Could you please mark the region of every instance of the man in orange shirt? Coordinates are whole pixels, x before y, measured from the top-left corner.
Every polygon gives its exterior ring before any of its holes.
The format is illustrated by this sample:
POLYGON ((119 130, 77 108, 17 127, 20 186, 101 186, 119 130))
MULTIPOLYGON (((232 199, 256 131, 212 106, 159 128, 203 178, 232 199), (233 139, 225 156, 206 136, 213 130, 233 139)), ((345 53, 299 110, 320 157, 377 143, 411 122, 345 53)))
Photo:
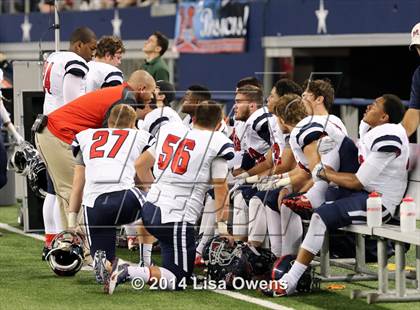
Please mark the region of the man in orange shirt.
MULTIPOLYGON (((46 163, 48 171, 52 179, 56 191, 60 206, 63 210, 66 217, 62 219, 63 227, 67 227, 67 218, 70 194, 71 193, 74 170, 74 159, 71 149, 71 144, 76 134, 88 128, 101 128, 106 122, 111 109, 116 105, 122 103, 133 105, 133 107, 141 107, 143 104, 151 102, 153 93, 156 86, 153 77, 145 71, 141 70, 133 72, 128 81, 118 86, 105 88, 89 93, 78 98, 59 108, 48 115, 48 120, 45 128, 38 132, 35 137, 37 147, 46 163)), ((100 148, 99 143, 96 147, 100 148)))

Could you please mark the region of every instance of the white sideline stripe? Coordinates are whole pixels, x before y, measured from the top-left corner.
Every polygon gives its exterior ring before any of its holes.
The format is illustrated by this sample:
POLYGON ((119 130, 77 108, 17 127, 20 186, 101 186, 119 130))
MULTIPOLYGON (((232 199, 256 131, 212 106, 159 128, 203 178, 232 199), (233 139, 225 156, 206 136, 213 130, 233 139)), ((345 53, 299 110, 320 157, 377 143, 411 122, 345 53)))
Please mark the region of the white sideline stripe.
MULTIPOLYGON (((217 290, 212 290, 212 292, 228 296, 232 298, 259 305, 266 308, 280 310, 293 310, 293 308, 286 307, 272 302, 241 294, 236 292, 217 290)), ((21 230, 4 223, 0 223, 0 228, 5 230, 42 241, 45 241, 43 236, 31 233, 25 233, 21 230)), ((82 269, 84 271, 91 271, 93 267, 89 266, 83 266, 82 269)))
POLYGON ((212 292, 228 296, 232 298, 255 304, 266 308, 280 310, 293 310, 293 308, 283 306, 269 301, 260 299, 253 297, 248 296, 237 292, 228 291, 220 290, 212 290, 212 292))
POLYGON ((0 223, 0 228, 11 232, 26 236, 42 241, 44 241, 44 236, 39 235, 37 234, 29 233, 25 233, 21 230, 4 223, 0 223))

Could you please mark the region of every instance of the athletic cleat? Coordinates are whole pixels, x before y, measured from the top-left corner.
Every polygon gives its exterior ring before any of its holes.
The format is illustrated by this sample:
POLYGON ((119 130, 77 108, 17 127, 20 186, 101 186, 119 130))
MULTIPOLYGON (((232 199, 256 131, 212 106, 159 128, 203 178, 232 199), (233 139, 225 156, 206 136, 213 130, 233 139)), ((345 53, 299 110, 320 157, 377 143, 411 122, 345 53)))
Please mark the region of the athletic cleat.
POLYGON ((41 260, 44 261, 46 260, 46 257, 49 252, 51 249, 50 247, 46 247, 44 246, 42 251, 41 260))
POLYGON ((125 263, 123 264, 119 264, 119 259, 117 258, 116 257, 112 265, 112 269, 110 277, 107 278, 104 284, 104 292, 110 295, 112 295, 117 285, 121 284, 127 281, 129 276, 128 271, 128 267, 129 265, 125 263))
POLYGON ((106 280, 110 276, 109 273, 106 268, 106 261, 107 263, 106 255, 105 251, 100 250, 96 250, 93 262, 93 268, 95 275, 96 281, 100 284, 104 284, 106 280))
POLYGON ((310 201, 309 200, 306 196, 300 193, 296 193, 298 194, 293 194, 286 197, 282 200, 282 204, 289 208, 300 216, 303 218, 301 219, 307 219, 307 220, 311 218, 313 212, 313 208, 310 201))
POLYGON ((288 295, 285 289, 284 288, 285 282, 275 281, 271 281, 269 287, 270 285, 270 287, 264 290, 261 290, 262 293, 267 296, 272 297, 281 297, 286 296, 288 295))

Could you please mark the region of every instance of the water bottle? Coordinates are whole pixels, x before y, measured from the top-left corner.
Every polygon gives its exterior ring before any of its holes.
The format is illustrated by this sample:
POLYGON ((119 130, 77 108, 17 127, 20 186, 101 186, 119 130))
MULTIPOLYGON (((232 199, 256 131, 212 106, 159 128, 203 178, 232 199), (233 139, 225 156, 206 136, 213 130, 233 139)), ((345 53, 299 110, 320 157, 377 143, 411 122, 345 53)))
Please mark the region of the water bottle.
POLYGON ((371 192, 367 200, 367 223, 368 227, 377 227, 382 225, 382 202, 380 194, 376 192, 371 192))
POLYGON ((400 224, 401 232, 414 232, 416 229, 416 206, 413 198, 411 197, 407 197, 405 198, 404 198, 401 205, 400 206, 400 224))

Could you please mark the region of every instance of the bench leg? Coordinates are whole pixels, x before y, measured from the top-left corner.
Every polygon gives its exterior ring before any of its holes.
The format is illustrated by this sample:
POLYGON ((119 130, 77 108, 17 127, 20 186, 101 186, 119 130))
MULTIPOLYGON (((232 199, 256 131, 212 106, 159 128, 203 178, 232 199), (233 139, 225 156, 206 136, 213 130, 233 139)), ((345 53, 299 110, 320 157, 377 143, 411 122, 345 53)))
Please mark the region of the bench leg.
POLYGON ((416 246, 416 274, 417 284, 417 288, 420 292, 420 246, 416 246))
POLYGON ((329 245, 329 234, 327 230, 325 233, 323 244, 321 249, 320 258, 320 270, 321 276, 326 278, 330 277, 330 264, 329 245))
POLYGON ((396 291, 397 297, 403 297, 405 294, 406 287, 405 266, 405 260, 404 245, 400 242, 396 242, 395 248, 396 274, 396 291))
POLYGON ((387 258, 387 253, 386 240, 382 239, 377 240, 378 272, 378 287, 379 293, 386 293, 388 290, 388 279, 387 258))
POLYGON ((356 237, 356 260, 355 271, 359 273, 363 273, 363 268, 366 267, 365 250, 365 241, 364 237, 360 234, 357 234, 356 237))

